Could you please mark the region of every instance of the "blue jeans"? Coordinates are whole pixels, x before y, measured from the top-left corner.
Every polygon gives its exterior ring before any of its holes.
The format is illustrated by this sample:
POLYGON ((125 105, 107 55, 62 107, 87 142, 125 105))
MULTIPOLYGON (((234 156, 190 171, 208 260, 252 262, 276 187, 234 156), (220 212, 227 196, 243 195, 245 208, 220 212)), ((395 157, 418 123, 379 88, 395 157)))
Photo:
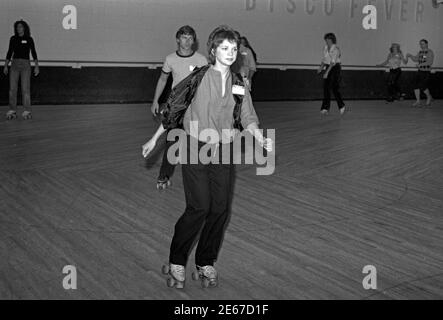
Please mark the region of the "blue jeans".
POLYGON ((17 110, 17 95, 19 82, 19 78, 21 80, 22 102, 25 110, 30 111, 31 105, 30 79, 31 77, 31 65, 29 60, 25 59, 14 59, 11 66, 10 71, 10 78, 9 101, 9 106, 11 110, 17 110))

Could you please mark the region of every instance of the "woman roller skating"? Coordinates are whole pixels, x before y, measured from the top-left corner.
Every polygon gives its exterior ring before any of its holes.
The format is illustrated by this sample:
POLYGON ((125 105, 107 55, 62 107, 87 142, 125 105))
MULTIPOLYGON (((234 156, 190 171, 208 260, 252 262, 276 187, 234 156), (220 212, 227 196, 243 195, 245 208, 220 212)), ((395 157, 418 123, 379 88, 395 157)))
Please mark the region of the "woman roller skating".
POLYGON ((31 75, 30 53, 31 53, 35 63, 34 74, 36 77, 39 73, 39 66, 34 41, 30 33, 30 29, 28 25, 25 21, 21 20, 14 23, 14 35, 10 39, 9 48, 7 54, 3 73, 10 76, 9 103, 10 110, 6 113, 6 119, 11 120, 17 118, 17 95, 19 80, 21 80, 21 87, 23 104, 24 110, 21 117, 26 120, 32 118, 31 107, 30 81, 31 75), (12 58, 11 71, 8 70, 8 65, 12 58))
POLYGON ((200 160, 182 162, 182 171, 186 205, 185 211, 176 224, 170 250, 169 263, 163 267, 163 273, 168 275, 168 287, 184 288, 186 276, 186 266, 189 254, 195 241, 201 230, 195 256, 197 270, 192 277, 201 280, 203 286, 216 286, 218 282, 218 274, 214 266, 221 245, 229 210, 229 200, 233 185, 233 161, 220 161, 233 154, 232 142, 237 128, 241 126, 253 134, 259 144, 268 151, 272 151, 272 140, 264 138, 258 128, 258 119, 248 90, 237 84, 242 83, 240 77, 231 73, 230 67, 236 58, 239 40, 232 29, 226 26, 217 27, 211 34, 208 41, 209 65, 199 68, 175 88, 170 97, 186 97, 186 103, 169 103, 168 110, 162 124, 154 135, 143 147, 143 156, 147 157, 154 148, 159 137, 167 130, 180 127, 180 121, 183 120, 183 127, 186 133, 186 151, 182 155, 195 160, 203 146, 209 151, 212 160, 209 164, 200 160), (199 135, 203 130, 217 132, 221 140, 208 142, 199 135), (179 90, 188 90, 185 95, 179 90), (232 133, 226 137, 228 131, 232 133), (194 90, 191 95, 189 90, 194 90), (230 153, 225 152, 229 149, 230 153))

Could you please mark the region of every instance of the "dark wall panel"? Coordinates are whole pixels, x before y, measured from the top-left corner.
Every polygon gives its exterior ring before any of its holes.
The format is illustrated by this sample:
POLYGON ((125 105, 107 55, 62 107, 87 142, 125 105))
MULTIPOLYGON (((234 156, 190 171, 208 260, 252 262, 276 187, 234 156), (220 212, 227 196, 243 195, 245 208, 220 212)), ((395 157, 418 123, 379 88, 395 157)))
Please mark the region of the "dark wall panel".
MULTIPOLYGON (((37 78, 33 77, 32 82, 32 104, 74 104, 97 103, 136 103, 152 101, 156 83, 161 71, 146 68, 130 67, 85 67, 81 69, 75 69, 67 67, 41 67, 41 73, 37 78)), ((309 100, 322 99, 322 78, 316 74, 316 70, 296 70, 260 69, 254 78, 253 99, 258 100, 309 100)), ((342 74, 342 91, 345 99, 383 99, 386 92, 385 80, 388 73, 381 71, 362 71, 344 70, 342 74)), ((443 73, 432 74, 431 89, 435 98, 443 98, 443 73)), ((414 72, 403 72, 401 80, 403 91, 408 94, 408 99, 413 97, 414 72)), ((0 105, 7 105, 9 88, 8 77, 1 75, 0 80, 0 105)))

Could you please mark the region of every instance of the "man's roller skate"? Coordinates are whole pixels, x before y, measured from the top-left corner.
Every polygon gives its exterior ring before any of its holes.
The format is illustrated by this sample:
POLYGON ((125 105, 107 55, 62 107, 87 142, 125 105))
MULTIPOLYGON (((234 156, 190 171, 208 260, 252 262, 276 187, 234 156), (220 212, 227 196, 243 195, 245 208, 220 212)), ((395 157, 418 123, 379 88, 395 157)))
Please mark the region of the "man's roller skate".
POLYGON ((200 280, 203 288, 214 287, 218 286, 218 275, 216 269, 212 266, 208 265, 206 266, 196 266, 197 270, 193 272, 192 276, 193 280, 200 280))
POLYGON ((171 288, 175 287, 174 286, 178 289, 183 289, 185 284, 185 267, 181 265, 178 265, 170 263, 171 264, 165 264, 162 268, 162 272, 164 275, 168 275, 167 282, 167 286, 171 288))
POLYGON ((24 111, 22 114, 22 118, 25 120, 33 119, 32 118, 32 113, 29 111, 24 111))
POLYGON ((171 186, 171 181, 170 181, 168 176, 166 176, 162 178, 158 178, 157 185, 157 189, 159 190, 163 190, 171 186))
POLYGON ((12 120, 17 118, 17 114, 15 110, 9 110, 6 114, 6 119, 8 120, 12 120))

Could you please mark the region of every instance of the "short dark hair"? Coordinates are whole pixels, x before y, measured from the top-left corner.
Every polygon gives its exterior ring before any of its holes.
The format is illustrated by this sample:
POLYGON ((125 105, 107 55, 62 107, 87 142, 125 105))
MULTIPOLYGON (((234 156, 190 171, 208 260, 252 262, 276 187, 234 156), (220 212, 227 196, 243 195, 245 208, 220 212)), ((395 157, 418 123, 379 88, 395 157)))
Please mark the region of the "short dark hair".
POLYGON ((428 40, 424 39, 421 39, 420 42, 424 42, 424 43, 428 44, 428 40))
POLYGON ((214 51, 224 40, 228 40, 230 42, 235 42, 238 48, 239 44, 239 39, 237 35, 235 30, 230 27, 226 25, 221 25, 212 31, 208 39, 207 46, 209 62, 212 64, 215 64, 215 56, 214 51))
POLYGON ((334 45, 335 44, 337 43, 337 39, 334 33, 327 33, 326 35, 325 33, 324 40, 328 40, 328 39, 332 41, 334 45))
POLYGON ((14 22, 14 35, 18 36, 17 27, 20 23, 23 26, 24 30, 24 35, 28 37, 32 36, 31 35, 30 28, 26 21, 22 20, 21 20, 14 22))
POLYGON ((194 41, 198 40, 197 39, 196 33, 194 29, 190 26, 188 25, 184 25, 186 26, 182 26, 176 33, 176 39, 178 39, 183 35, 189 35, 193 37, 194 41))

